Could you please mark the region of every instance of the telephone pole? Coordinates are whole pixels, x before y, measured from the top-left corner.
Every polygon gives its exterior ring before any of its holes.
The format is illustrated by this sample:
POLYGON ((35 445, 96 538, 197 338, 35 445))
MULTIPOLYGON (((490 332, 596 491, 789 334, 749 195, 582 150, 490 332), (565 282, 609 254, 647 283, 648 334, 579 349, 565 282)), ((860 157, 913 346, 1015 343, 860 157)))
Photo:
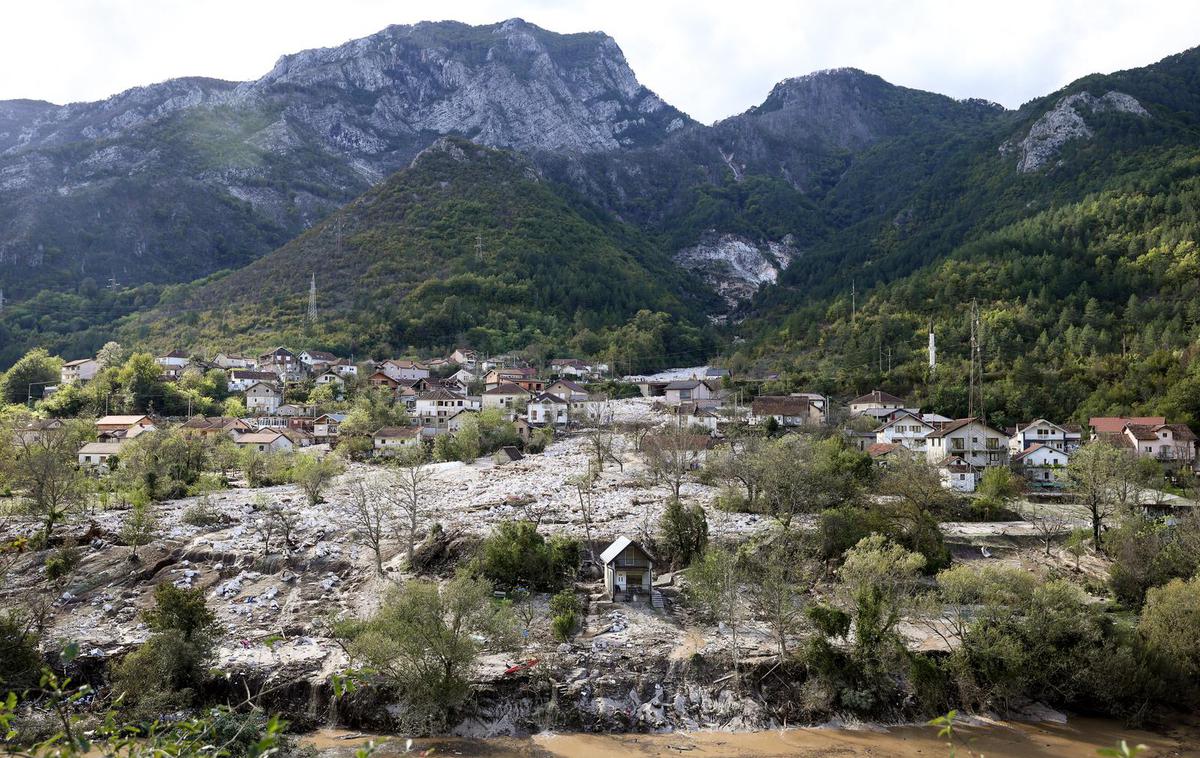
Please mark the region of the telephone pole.
POLYGON ((483 263, 483 256, 482 235, 477 233, 476 246, 476 259, 478 263, 483 263))
POLYGON ((972 300, 970 319, 970 376, 968 406, 969 404, 969 417, 975 418, 977 406, 980 418, 985 415, 983 384, 983 366, 981 354, 981 347, 982 337, 977 302, 972 300), (978 405, 976 405, 976 391, 978 391, 978 405))
POLYGON ((856 323, 856 282, 852 279, 852 324, 856 323))
POLYGON ((317 318, 316 301, 316 296, 315 273, 312 273, 310 281, 310 286, 308 304, 307 319, 310 324, 315 324, 317 318))
POLYGON ((928 359, 931 372, 936 368, 936 354, 935 333, 933 327, 933 322, 931 318, 929 328, 928 343, 928 359))

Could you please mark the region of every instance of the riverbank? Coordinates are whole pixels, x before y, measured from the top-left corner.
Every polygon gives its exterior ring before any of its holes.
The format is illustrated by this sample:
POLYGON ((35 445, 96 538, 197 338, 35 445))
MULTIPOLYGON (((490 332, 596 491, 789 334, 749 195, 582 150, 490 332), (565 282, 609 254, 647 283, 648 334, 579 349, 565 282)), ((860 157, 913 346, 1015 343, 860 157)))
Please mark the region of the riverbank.
MULTIPOLYGON (((741 758, 849 758, 853 757, 926 758, 949 755, 945 739, 938 737, 936 728, 924 726, 903 726, 884 729, 845 729, 809 728, 733 733, 714 731, 679 732, 664 734, 542 734, 527 738, 466 739, 434 738, 413 740, 411 755, 434 749, 433 755, 498 758, 663 758, 670 756, 741 758)), ((1116 721, 1088 718, 1072 718, 1066 723, 999 723, 957 727, 956 749, 959 756, 982 753, 990 758, 1094 758, 1100 748, 1111 747, 1121 740, 1148 747, 1141 757, 1200 758, 1200 734, 1192 728, 1167 735, 1128 729, 1116 721)), ((350 758, 359 747, 374 739, 379 745, 377 757, 404 756, 407 740, 333 730, 322 730, 303 739, 325 758, 350 758)))

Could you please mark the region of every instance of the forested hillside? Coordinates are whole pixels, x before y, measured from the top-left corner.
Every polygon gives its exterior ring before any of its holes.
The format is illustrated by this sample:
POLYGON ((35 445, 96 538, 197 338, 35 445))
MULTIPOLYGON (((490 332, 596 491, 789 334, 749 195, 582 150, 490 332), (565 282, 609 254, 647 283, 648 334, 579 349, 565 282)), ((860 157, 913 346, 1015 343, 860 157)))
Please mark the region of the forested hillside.
POLYGON ((165 349, 180 344, 203 350, 260 348, 276 343, 313 344, 351 355, 470 344, 491 353, 541 343, 610 356, 631 370, 673 358, 699 360, 716 347, 715 339, 697 329, 714 298, 703 285, 675 266, 639 232, 542 181, 532 164, 516 154, 482 147, 464 139, 446 138, 419 155, 411 168, 401 171, 298 239, 242 270, 169 291, 157 307, 122 328, 126 340, 165 349), (307 321, 309 286, 314 275, 318 287, 316 323, 307 321))

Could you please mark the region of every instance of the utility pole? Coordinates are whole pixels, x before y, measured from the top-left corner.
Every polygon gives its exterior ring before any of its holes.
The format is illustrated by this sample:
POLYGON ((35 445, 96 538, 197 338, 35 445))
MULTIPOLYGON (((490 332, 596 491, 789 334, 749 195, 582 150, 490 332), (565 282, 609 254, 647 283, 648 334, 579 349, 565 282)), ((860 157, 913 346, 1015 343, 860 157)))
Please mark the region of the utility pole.
POLYGON ((930 319, 929 332, 928 356, 929 366, 931 373, 936 367, 936 351, 935 336, 932 319, 930 319))
POLYGON ((310 286, 307 319, 310 324, 315 324, 317 318, 316 301, 316 296, 315 273, 312 273, 310 281, 310 286))
POLYGON ((970 320, 970 348, 971 352, 970 361, 969 414, 973 419, 976 415, 975 411, 977 406, 980 419, 985 416, 983 380, 983 366, 981 350, 982 334, 977 302, 972 300, 970 320), (978 404, 976 407, 976 391, 978 391, 978 404))
POLYGON ((856 282, 852 279, 852 324, 856 323, 856 282))
POLYGON ((4 306, 4 297, 3 290, 4 289, 0 288, 0 312, 3 312, 4 306))
POLYGON ((968 406, 968 417, 973 418, 974 414, 975 363, 976 337, 975 307, 973 301, 972 305, 970 319, 970 356, 969 379, 968 406))
POLYGON ((482 235, 477 233, 476 246, 476 259, 478 263, 483 263, 483 256, 482 235))

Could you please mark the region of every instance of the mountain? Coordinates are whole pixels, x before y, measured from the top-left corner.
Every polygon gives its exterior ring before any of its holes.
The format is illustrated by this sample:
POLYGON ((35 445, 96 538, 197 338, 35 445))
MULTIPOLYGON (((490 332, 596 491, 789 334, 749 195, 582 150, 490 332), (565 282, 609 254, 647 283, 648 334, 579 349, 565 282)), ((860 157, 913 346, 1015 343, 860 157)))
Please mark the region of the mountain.
POLYGON ((161 348, 180 344, 203 350, 264 348, 275 343, 321 345, 345 354, 385 354, 413 348, 445 348, 464 343, 492 352, 524 347, 533 341, 563 345, 572 340, 594 353, 615 345, 623 361, 631 341, 621 328, 632 322, 637 329, 658 331, 655 351, 700 360, 716 345, 695 327, 714 304, 701 285, 675 266, 636 230, 546 182, 531 162, 517 153, 487 148, 461 138, 442 138, 416 156, 414 162, 290 243, 235 272, 171 291, 156 308, 134 317, 124 328, 127 339, 161 348), (309 284, 316 281, 317 323, 308 322, 309 284), (657 319, 671 326, 664 334, 657 319))
POLYGON ((336 208, 404 166, 439 136, 458 133, 482 144, 526 150, 606 151, 653 144, 692 121, 639 84, 613 39, 598 33, 559 35, 514 18, 504 23, 475 27, 449 21, 393 27, 341 46, 284 56, 263 78, 243 84, 191 77, 130 90, 101 102, 58 106, 30 101, 0 102, 0 285, 9 297, 29 295, 42 287, 69 288, 88 278, 100 283, 176 282, 239 266, 291 239, 336 208))

